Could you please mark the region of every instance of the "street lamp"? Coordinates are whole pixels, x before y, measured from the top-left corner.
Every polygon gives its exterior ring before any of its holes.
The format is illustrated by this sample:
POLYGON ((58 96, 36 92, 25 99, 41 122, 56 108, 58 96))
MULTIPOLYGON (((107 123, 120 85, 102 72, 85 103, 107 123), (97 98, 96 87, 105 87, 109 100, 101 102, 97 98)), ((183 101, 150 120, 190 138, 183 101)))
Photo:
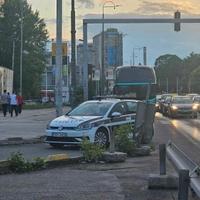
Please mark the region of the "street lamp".
POLYGON ((22 0, 21 7, 21 16, 20 31, 21 35, 20 42, 20 94, 22 97, 22 82, 23 76, 22 78, 23 74, 22 72, 23 68, 23 2, 22 0))
POLYGON ((105 72, 104 65, 104 9, 107 8, 111 7, 115 9, 115 8, 120 6, 121 5, 117 5, 112 1, 107 1, 103 3, 102 10, 102 29, 101 44, 101 52, 102 50, 101 55, 101 74, 100 72, 101 78, 100 77, 101 81, 101 95, 104 95, 105 79, 105 74, 104 70, 105 72), (109 6, 105 5, 109 3, 109 4, 113 4, 111 5, 107 5, 109 6))

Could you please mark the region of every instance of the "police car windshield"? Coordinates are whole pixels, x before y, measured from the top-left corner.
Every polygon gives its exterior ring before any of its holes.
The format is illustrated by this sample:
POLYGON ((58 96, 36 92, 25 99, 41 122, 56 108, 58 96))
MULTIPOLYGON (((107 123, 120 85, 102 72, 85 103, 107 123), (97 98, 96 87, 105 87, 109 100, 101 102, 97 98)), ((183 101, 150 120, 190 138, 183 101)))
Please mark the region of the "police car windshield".
POLYGON ((101 102, 90 102, 84 103, 80 105, 76 108, 71 111, 71 112, 66 115, 71 116, 104 116, 107 112, 113 103, 109 102, 103 102, 99 101, 101 102))

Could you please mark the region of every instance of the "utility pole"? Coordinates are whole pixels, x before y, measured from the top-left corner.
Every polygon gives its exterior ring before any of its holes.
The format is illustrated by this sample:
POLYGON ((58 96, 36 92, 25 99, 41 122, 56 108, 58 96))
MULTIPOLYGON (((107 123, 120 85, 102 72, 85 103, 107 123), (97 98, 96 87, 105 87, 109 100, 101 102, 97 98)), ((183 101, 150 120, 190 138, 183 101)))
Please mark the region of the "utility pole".
POLYGON ((134 47, 133 50, 133 67, 135 64, 135 58, 134 47))
POLYGON ((62 115, 62 0, 57 0, 57 13, 56 30, 56 84, 55 88, 56 100, 56 115, 58 116, 62 115))
POLYGON ((143 47, 143 63, 145 67, 147 64, 147 48, 145 47, 143 47))
POLYGON ((71 94, 70 100, 71 98, 71 104, 73 104, 74 94, 76 87, 76 31, 75 24, 76 26, 75 19, 75 0, 71 0, 71 79, 72 83, 71 94))

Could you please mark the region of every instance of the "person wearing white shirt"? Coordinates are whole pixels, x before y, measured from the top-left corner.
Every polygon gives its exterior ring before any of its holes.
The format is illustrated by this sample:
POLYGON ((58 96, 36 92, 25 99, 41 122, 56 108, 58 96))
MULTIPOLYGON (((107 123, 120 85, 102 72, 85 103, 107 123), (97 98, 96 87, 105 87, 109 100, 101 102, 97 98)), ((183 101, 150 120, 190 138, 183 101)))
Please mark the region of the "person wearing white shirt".
POLYGON ((11 112, 11 118, 13 115, 13 110, 15 110, 15 116, 18 116, 18 108, 17 97, 14 91, 13 92, 10 96, 10 100, 11 112))

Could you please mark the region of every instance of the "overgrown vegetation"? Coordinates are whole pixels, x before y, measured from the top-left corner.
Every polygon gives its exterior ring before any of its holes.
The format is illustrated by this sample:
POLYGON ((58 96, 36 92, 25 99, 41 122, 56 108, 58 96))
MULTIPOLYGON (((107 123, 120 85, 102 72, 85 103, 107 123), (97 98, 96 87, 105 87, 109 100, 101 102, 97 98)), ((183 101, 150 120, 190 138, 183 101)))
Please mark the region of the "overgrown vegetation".
POLYGON ((129 138, 129 134, 132 133, 133 129, 132 131, 131 125, 124 125, 119 127, 114 130, 115 132, 115 140, 116 150, 122 152, 127 153, 127 155, 132 155, 136 147, 136 144, 132 138, 129 138))
POLYGON ((32 161, 30 161, 26 160, 22 154, 23 153, 18 152, 16 153, 12 153, 9 159, 8 158, 9 164, 9 169, 11 172, 18 173, 28 172, 40 169, 44 169, 46 167, 46 163, 44 159, 37 157, 39 158, 36 158, 32 161))
POLYGON ((85 161, 90 162, 98 162, 102 157, 104 150, 104 148, 103 147, 96 144, 91 143, 86 139, 82 141, 81 145, 81 149, 83 153, 83 158, 84 156, 85 161))

